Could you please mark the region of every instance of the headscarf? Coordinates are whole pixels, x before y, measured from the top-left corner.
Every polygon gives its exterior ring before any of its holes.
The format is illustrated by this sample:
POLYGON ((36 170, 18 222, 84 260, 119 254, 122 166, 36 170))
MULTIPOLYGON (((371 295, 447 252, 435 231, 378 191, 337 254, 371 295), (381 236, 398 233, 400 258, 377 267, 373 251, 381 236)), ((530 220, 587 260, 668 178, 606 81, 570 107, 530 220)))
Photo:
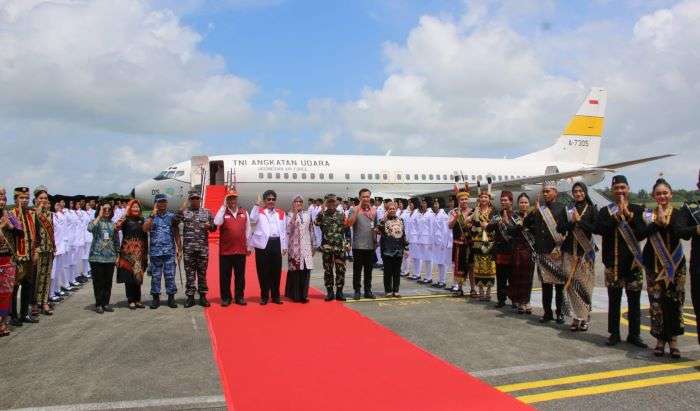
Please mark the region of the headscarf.
POLYGON ((589 205, 593 205, 593 203, 588 194, 588 189, 586 185, 582 182, 577 182, 572 185, 572 192, 576 187, 580 187, 583 191, 585 195, 584 202, 588 203, 589 205))

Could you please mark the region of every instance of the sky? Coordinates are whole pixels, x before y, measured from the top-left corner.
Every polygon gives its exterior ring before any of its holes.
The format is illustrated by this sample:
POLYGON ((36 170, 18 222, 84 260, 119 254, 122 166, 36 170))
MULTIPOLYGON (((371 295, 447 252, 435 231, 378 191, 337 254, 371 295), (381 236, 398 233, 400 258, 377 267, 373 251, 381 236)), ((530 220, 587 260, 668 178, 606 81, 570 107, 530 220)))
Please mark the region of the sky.
POLYGON ((677 188, 694 188, 700 165, 700 129, 696 118, 700 105, 700 0, 593 0, 586 2, 535 0, 450 1, 446 0, 86 0, 0 0, 0 142, 5 147, 0 165, 0 186, 47 185, 52 193, 77 194, 127 193, 134 185, 157 174, 163 168, 197 154, 282 153, 391 154, 510 158, 552 145, 591 87, 602 86, 609 92, 600 162, 608 163, 667 153, 678 153, 674 158, 624 169, 634 189, 649 189, 660 172, 677 188))

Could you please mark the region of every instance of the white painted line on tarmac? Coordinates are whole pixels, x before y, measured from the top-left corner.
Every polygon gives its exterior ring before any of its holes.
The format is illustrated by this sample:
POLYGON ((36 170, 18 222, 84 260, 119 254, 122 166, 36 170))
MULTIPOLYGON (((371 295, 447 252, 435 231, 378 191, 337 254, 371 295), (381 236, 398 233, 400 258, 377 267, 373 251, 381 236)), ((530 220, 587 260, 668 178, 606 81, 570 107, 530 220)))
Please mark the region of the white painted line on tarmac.
POLYGON ((208 405, 217 404, 225 408, 225 400, 223 396, 220 395, 216 396, 204 396, 141 400, 108 402, 50 406, 46 407, 34 407, 11 409, 14 411, 83 411, 106 410, 132 409, 143 408, 168 407, 202 405, 208 405))
MULTIPOLYGON (((538 371, 588 364, 602 363, 629 359, 652 360, 651 351, 641 351, 636 355, 630 356, 630 353, 607 355, 567 360, 558 362, 550 362, 493 369, 476 371, 468 371, 469 374, 478 378, 483 378, 503 376, 538 371)), ((686 347, 680 347, 681 352, 685 353, 695 351, 700 351, 700 345, 694 345, 686 347)))

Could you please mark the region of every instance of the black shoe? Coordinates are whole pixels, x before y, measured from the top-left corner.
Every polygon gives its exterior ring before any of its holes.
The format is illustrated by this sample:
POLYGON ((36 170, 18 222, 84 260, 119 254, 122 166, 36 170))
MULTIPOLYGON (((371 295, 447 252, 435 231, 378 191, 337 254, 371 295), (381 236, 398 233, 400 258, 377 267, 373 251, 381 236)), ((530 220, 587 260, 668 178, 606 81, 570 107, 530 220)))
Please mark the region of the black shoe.
POLYGON ((184 304, 184 307, 187 308, 193 307, 195 305, 195 301, 194 296, 192 296, 188 295, 184 304))
POLYGON ((359 290, 355 290, 353 297, 354 300, 360 300, 362 296, 361 292, 359 290))
POLYGON ((19 327, 23 326, 23 322, 18 318, 11 318, 10 322, 9 322, 11 326, 15 327, 19 327))
POLYGON ((152 295, 153 298, 151 303, 150 306, 151 309, 155 309, 159 308, 160 304, 160 302, 159 295, 155 294, 152 295))
POLYGON ((280 298, 273 298, 272 301, 273 303, 278 305, 282 305, 283 303, 280 298))
POLYGON ((343 293, 343 289, 342 287, 338 287, 335 294, 335 299, 338 301, 345 301, 347 300, 343 293))
POLYGON ((207 300, 206 295, 205 293, 200 293, 199 304, 201 306, 206 308, 211 306, 210 302, 207 300))
POLYGON ((95 308, 95 312, 99 314, 104 314, 104 312, 105 312, 103 307, 99 306, 98 306, 95 308))
POLYGON ((541 323, 546 323, 551 321, 554 319, 552 315, 550 313, 549 315, 545 315, 538 321, 541 323))
POLYGON ((111 306, 107 305, 102 307, 105 312, 114 312, 114 310, 111 306))
POLYGON ((34 316, 33 317, 30 313, 22 318, 22 321, 25 323, 39 323, 39 319, 34 316))
POLYGON ((642 348, 648 348, 648 345, 645 343, 643 341, 640 337, 641 336, 628 336, 626 340, 629 343, 637 347, 642 348))
POLYGON ((260 305, 264 305, 263 306, 268 304, 268 300, 267 298, 263 298, 262 300, 261 298, 260 305))
POLYGON ((222 299, 221 302, 221 306, 223 307, 227 307, 231 304, 231 300, 229 299, 222 299))
POLYGON ((565 322, 564 316, 560 314, 558 314, 556 319, 556 323, 559 324, 564 324, 565 322))
POLYGON ((324 300, 327 301, 331 301, 335 299, 335 294, 333 290, 333 288, 327 288, 327 294, 324 300))
POLYGON ((170 294, 172 295, 168 295, 167 305, 171 308, 177 308, 178 306, 176 302, 175 301, 174 294, 170 294))
POLYGON ((373 291, 366 291, 364 294, 364 298, 370 299, 374 299, 376 298, 372 292, 373 291))
POLYGON ((242 297, 240 297, 235 299, 235 304, 238 305, 242 306, 246 306, 247 304, 244 298, 242 297))
POLYGON ((609 346, 614 346, 621 342, 620 336, 616 334, 611 334, 606 342, 606 345, 609 346))

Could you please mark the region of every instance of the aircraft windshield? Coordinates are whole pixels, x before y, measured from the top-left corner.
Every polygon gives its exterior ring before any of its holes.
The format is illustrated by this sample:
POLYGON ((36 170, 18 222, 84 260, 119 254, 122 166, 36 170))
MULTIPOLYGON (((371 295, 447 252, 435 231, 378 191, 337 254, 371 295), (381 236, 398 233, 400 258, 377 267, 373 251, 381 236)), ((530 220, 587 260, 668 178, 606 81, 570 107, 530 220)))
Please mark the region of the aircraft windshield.
POLYGON ((166 170, 167 171, 163 171, 160 173, 155 177, 154 176, 154 180, 163 180, 167 178, 168 171, 166 170))

